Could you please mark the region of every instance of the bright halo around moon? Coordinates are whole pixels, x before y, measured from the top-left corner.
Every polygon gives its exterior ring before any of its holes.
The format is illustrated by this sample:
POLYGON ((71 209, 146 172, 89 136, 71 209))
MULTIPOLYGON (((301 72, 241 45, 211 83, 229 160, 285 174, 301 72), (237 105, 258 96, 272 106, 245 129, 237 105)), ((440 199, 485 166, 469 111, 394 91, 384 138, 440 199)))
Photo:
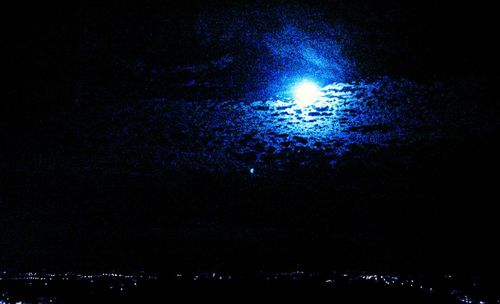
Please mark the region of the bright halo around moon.
POLYGON ((319 86, 313 82, 308 80, 304 80, 295 86, 293 93, 296 104, 302 107, 309 106, 318 101, 321 96, 321 90, 319 86))

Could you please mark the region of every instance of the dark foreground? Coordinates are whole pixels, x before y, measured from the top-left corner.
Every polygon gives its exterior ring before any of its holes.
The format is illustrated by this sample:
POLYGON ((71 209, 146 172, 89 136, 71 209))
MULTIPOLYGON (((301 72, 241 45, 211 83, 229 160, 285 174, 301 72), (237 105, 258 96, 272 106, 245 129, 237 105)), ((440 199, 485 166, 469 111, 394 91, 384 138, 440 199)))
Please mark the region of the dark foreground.
POLYGON ((261 303, 284 303, 289 302, 330 303, 338 301, 353 303, 381 302, 386 303, 467 303, 482 304, 499 302, 498 294, 494 290, 491 282, 482 278, 450 275, 418 276, 408 276, 366 273, 324 273, 294 271, 290 272, 262 272, 252 275, 234 275, 208 272, 198 273, 178 273, 161 277, 144 274, 123 274, 110 272, 98 274, 84 274, 69 273, 61 274, 39 273, 2 274, 0 282, 0 303, 135 303, 162 302, 177 299, 182 302, 215 301, 222 303, 231 303, 243 301, 253 301, 261 303))

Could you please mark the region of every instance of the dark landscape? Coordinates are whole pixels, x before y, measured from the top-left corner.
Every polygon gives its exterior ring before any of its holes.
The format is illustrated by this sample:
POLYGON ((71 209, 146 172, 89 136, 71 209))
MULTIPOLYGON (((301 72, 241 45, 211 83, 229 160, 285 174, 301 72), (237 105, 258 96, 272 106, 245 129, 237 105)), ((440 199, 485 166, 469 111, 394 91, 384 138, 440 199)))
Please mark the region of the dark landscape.
POLYGON ((261 302, 442 303, 500 303, 498 232, 500 228, 498 200, 498 93, 496 72, 498 27, 493 5, 482 1, 471 3, 376 1, 300 1, 213 2, 185 1, 181 4, 147 1, 137 5, 84 3, 59 4, 19 4, 8 17, 6 43, 9 79, 2 107, 2 150, 0 160, 0 303, 81 303, 85 302, 140 303, 179 296, 187 302, 209 300, 232 302, 239 298, 261 302))

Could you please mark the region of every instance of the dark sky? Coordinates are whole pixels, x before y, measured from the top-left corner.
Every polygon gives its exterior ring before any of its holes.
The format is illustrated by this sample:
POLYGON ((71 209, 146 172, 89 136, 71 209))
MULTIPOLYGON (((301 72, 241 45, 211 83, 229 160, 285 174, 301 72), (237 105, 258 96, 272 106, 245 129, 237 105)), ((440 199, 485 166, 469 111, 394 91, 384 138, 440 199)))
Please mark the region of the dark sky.
MULTIPOLYGON (((181 6, 148 2, 135 6, 87 3, 19 5, 7 21, 10 77, 6 112, 14 121, 1 133, 6 150, 1 154, 0 199, 0 267, 108 268, 269 267, 302 263, 318 267, 487 271, 499 265, 494 250, 498 210, 490 197, 496 194, 495 179, 486 175, 498 167, 493 146, 498 134, 496 119, 498 95, 495 91, 493 67, 496 61, 495 32, 495 11, 483 2, 446 4, 432 1, 405 3, 398 1, 278 1, 244 4, 183 1, 181 6), (228 12, 247 10, 265 13, 267 7, 284 11, 285 23, 288 12, 302 7, 317 13, 302 18, 320 18, 333 28, 343 28, 341 45, 347 57, 358 64, 349 81, 386 76, 397 80, 403 78, 442 89, 429 113, 440 111, 453 101, 475 111, 470 117, 482 117, 481 124, 446 124, 444 138, 424 140, 408 146, 369 146, 377 152, 365 158, 352 153, 338 169, 292 167, 275 175, 254 178, 240 172, 210 172, 183 167, 158 172, 150 146, 160 146, 159 156, 200 141, 199 146, 209 146, 189 119, 176 125, 160 118, 187 112, 151 106, 147 101, 158 97, 203 102, 206 95, 215 103, 235 99, 272 78, 248 67, 263 65, 272 55, 252 51, 255 44, 252 37, 221 43, 223 34, 235 24, 227 21, 228 12), (174 91, 169 85, 188 76, 168 72, 182 65, 201 66, 227 52, 238 62, 220 73, 213 68, 195 75, 197 80, 218 79, 230 89, 174 91), (196 29, 202 17, 217 16, 212 41, 196 29)), ((275 23, 263 17, 251 22, 247 33, 258 35, 262 28, 275 23)), ((399 103, 407 96, 428 96, 429 90, 400 96, 399 103)), ((416 112, 428 110, 415 103, 416 112)), ((306 27, 304 33, 319 34, 306 27)), ((422 134, 433 133, 423 127, 422 134)), ((445 121, 454 121, 452 114, 445 121)))

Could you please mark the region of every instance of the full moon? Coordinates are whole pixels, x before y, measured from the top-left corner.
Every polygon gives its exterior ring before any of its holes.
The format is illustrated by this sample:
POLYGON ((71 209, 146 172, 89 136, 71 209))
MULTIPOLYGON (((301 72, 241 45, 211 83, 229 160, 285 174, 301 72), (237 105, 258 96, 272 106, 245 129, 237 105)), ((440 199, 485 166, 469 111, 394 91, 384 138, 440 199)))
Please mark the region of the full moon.
POLYGON ((321 95, 321 91, 320 87, 316 84, 308 80, 305 80, 297 84, 294 90, 294 98, 297 105, 302 106, 307 106, 312 104, 318 100, 321 95))

